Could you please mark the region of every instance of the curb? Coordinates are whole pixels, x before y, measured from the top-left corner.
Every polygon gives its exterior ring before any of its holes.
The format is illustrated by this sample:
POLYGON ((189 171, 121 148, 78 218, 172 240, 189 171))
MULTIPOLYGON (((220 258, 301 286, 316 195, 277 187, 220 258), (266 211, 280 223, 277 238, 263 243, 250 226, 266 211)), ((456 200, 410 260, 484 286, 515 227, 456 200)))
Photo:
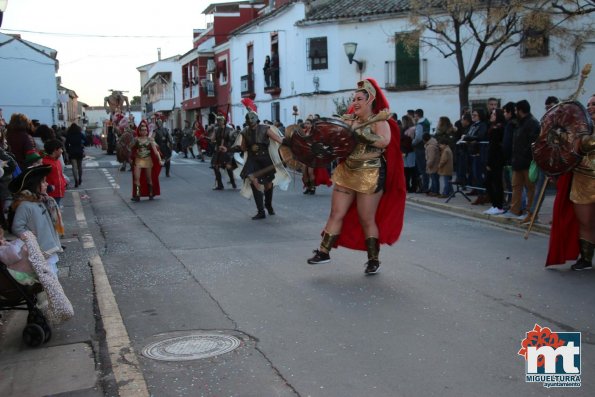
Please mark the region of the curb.
MULTIPOLYGON (((408 202, 417 204, 425 207, 429 207, 457 214, 484 220, 493 223, 516 230, 527 231, 527 226, 520 224, 515 218, 511 218, 495 215, 489 215, 470 209, 452 206, 446 203, 439 202, 422 199, 416 197, 408 196, 406 200, 408 202)), ((550 234, 550 225, 545 225, 535 222, 531 230, 533 232, 548 235, 550 234)))

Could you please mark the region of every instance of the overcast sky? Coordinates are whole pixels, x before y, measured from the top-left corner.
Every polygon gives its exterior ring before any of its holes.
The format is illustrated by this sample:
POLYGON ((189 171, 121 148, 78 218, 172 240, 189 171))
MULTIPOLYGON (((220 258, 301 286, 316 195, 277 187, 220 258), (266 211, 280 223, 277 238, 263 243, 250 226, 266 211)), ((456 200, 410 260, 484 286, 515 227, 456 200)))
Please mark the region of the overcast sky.
POLYGON ((223 1, 196 0, 9 0, 0 31, 6 34, 20 33, 23 39, 57 50, 60 64, 58 74, 62 79, 62 85, 76 92, 80 100, 92 106, 101 106, 110 89, 128 91, 129 98, 140 94, 140 77, 136 68, 157 60, 157 48, 161 48, 162 59, 192 50, 192 30, 206 27, 206 17, 201 13, 211 4, 223 1))

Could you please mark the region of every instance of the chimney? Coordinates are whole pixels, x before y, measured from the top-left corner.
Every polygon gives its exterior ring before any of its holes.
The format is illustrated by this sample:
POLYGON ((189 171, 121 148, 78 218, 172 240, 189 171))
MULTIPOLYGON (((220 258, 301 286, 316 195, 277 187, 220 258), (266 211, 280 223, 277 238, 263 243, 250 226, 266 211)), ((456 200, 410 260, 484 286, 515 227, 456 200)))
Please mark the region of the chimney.
POLYGON ((157 48, 158 57, 158 61, 161 61, 161 48, 157 48))

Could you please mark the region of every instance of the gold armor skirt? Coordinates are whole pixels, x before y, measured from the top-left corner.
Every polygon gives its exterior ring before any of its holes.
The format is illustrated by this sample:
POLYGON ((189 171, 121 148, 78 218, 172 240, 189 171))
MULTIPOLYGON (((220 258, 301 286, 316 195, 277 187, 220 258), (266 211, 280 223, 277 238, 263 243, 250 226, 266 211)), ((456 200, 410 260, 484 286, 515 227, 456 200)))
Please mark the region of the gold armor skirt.
POLYGON ((372 194, 380 190, 379 187, 382 188, 383 183, 381 176, 385 173, 381 173, 381 168, 384 163, 381 158, 377 158, 366 160, 354 160, 348 158, 337 166, 333 172, 332 181, 337 185, 345 187, 361 193, 372 194))
POLYGON ((135 167, 142 168, 152 168, 153 165, 151 157, 148 157, 144 158, 135 158, 135 163, 134 161, 135 167))
POLYGON ((579 172, 574 172, 573 177, 570 194, 570 199, 573 203, 578 204, 591 204, 595 203, 595 178, 584 174, 579 172))

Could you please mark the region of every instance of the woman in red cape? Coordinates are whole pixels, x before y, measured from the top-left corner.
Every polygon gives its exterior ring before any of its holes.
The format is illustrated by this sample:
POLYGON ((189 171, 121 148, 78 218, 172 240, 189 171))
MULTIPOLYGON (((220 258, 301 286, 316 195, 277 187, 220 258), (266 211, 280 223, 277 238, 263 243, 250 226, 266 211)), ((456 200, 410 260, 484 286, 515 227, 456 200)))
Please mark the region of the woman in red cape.
POLYGON ((350 109, 351 117, 346 120, 356 132, 358 143, 351 155, 337 167, 333 175, 335 186, 332 196, 331 212, 323 231, 320 248, 314 251, 314 256, 307 261, 310 265, 330 262, 330 248, 341 246, 357 250, 366 250, 368 259, 365 271, 367 275, 377 274, 380 265, 379 256, 379 244, 392 244, 398 240, 402 229, 406 194, 403 161, 400 151, 400 134, 398 126, 394 119, 380 120, 362 128, 357 128, 384 110, 388 110, 389 104, 375 80, 368 78, 358 83, 350 109))
POLYGON ((557 192, 554 204, 554 211, 550 236, 548 255, 546 262, 546 266, 562 264, 569 260, 579 259, 570 267, 574 271, 590 270, 593 266, 592 262, 595 249, 595 168, 592 163, 595 155, 595 133, 593 129, 595 122, 595 95, 591 95, 587 105, 587 110, 591 119, 587 125, 587 133, 582 136, 580 141, 579 152, 584 155, 581 161, 573 170, 560 176, 557 183, 557 192))
POLYGON ((159 176, 161 168, 161 156, 158 147, 153 139, 148 136, 149 127, 147 121, 142 120, 136 130, 135 137, 131 149, 131 157, 133 184, 131 201, 140 201, 140 197, 147 197, 151 200, 160 193, 159 176), (144 178, 141 174, 145 174, 144 178))

